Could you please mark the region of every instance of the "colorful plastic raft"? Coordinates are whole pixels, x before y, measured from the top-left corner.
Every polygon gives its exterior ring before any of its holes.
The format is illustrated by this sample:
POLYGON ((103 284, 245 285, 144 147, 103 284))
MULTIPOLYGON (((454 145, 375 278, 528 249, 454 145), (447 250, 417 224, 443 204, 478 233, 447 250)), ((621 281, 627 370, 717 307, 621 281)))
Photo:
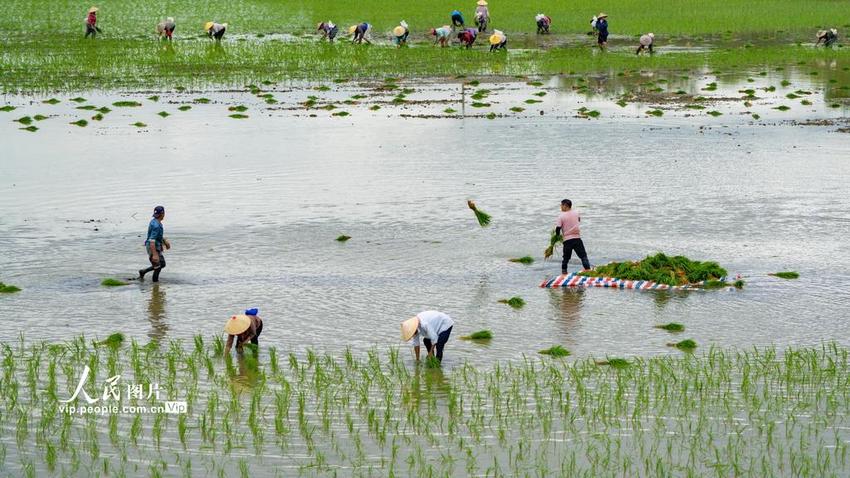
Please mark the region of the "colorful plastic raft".
MULTIPOLYGON (((673 286, 647 281, 629 280, 606 277, 599 277, 581 276, 576 273, 561 275, 544 280, 539 287, 546 288, 551 288, 570 287, 577 288, 582 287, 586 288, 593 287, 612 288, 642 290, 692 290, 699 289, 706 283, 704 282, 680 286, 673 286)), ((724 277, 719 280, 725 280, 724 277)))

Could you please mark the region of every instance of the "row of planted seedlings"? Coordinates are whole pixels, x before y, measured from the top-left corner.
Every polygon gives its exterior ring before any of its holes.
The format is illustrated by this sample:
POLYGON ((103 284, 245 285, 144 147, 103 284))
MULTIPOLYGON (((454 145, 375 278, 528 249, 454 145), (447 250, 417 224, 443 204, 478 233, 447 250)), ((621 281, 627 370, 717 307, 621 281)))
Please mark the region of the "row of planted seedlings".
MULTIPOLYGON (((460 474, 498 476, 775 476, 843 476, 848 472, 849 350, 830 343, 816 348, 731 350, 709 348, 704 354, 601 361, 527 358, 521 361, 499 362, 486 370, 462 363, 449 370, 414 365, 395 349, 357 352, 347 349, 338 356, 314 353, 282 355, 276 348, 262 348, 258 357, 249 352, 241 359, 224 359, 222 338, 206 341, 198 335, 191 345, 177 341, 164 344, 109 341, 96 344, 81 337, 63 344, 25 343, 2 344, 0 427, 7 432, 0 439, 0 466, 16 475, 163 476, 228 476, 262 470, 291 475, 456 476, 460 474), (120 384, 159 385, 160 400, 186 400, 187 414, 139 413, 68 414, 59 407, 73 394, 85 366, 91 371, 85 391, 100 399, 106 379, 120 374, 120 384)), ((155 405, 155 399, 129 398, 122 388, 119 405, 155 405)))

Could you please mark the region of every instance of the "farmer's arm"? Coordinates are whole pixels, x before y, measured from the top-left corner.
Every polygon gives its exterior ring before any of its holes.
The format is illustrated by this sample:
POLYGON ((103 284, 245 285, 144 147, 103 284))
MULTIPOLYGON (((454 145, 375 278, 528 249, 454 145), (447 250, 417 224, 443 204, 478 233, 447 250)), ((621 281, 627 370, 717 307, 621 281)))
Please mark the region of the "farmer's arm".
POLYGON ((232 346, 233 340, 234 335, 228 335, 224 350, 224 355, 227 356, 229 355, 232 346))
POLYGON ((415 345, 414 348, 415 357, 418 362, 420 359, 420 347, 419 345, 415 345))

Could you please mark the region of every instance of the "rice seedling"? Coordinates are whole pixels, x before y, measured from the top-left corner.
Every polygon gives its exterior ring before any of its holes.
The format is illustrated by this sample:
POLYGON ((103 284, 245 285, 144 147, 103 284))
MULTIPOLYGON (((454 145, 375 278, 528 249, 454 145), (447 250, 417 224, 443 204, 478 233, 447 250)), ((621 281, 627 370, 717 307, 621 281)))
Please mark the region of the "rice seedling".
POLYGON ((645 280, 673 286, 680 285, 694 284, 706 281, 717 281, 727 275, 727 271, 714 262, 708 261, 695 261, 683 256, 668 256, 662 253, 658 253, 653 256, 648 256, 640 261, 626 262, 612 262, 578 274, 596 277, 611 277, 629 280, 645 280))
POLYGON ((78 103, 82 103, 87 101, 87 99, 82 97, 75 97, 68 100, 70 101, 78 103))
POLYGON ((723 115, 723 113, 715 110, 711 110, 713 111, 708 111, 707 114, 715 117, 723 115))
POLYGON ((112 103, 113 106, 118 107, 140 107, 143 105, 139 102, 137 101, 121 100, 123 101, 119 101, 112 103))
POLYGON ((84 119, 79 119, 79 120, 72 122, 69 124, 74 125, 80 127, 85 127, 88 125, 88 121, 84 119))
POLYGON ((236 119, 246 119, 250 116, 239 113, 235 113, 233 114, 227 115, 231 118, 236 119))
POLYGON ((24 116, 15 120, 14 121, 18 122, 23 125, 30 125, 33 121, 32 117, 28 116, 24 116))
POLYGON ((489 340, 493 338, 493 333, 489 330, 482 330, 473 333, 469 335, 460 337, 462 341, 463 340, 489 340))
POLYGON ((628 368, 631 364, 628 360, 621 358, 607 358, 604 360, 595 361, 596 365, 605 366, 609 366, 613 368, 620 369, 624 369, 628 368))
POLYGON ((49 117, 44 115, 38 114, 37 114, 33 116, 33 119, 37 121, 43 121, 49 118, 49 117))
POLYGON ((183 105, 177 108, 179 109, 177 110, 182 111, 187 111, 191 109, 191 106, 189 105, 183 105))
POLYGON ((522 257, 509 259, 509 262, 519 263, 524 264, 526 265, 531 264, 534 262, 534 258, 530 256, 524 256, 522 257))
POLYGON ((84 106, 79 106, 74 109, 85 110, 93 110, 97 109, 97 107, 93 105, 82 105, 84 106))
POLYGON ((673 343, 669 343, 666 345, 677 348, 684 351, 694 351, 697 347, 697 343, 691 339, 686 339, 679 342, 673 343))
POLYGON ((780 278, 785 279, 798 279, 800 275, 798 272, 792 271, 785 271, 781 272, 777 272, 768 274, 769 275, 780 278))
POLYGON ((102 121, 104 117, 103 114, 99 113, 98 113, 91 117, 91 120, 96 121, 102 121))
POLYGON ((660 117, 663 116, 664 112, 662 110, 658 109, 651 109, 653 110, 648 110, 644 113, 650 116, 660 117))
POLYGON ((96 345, 101 346, 105 346, 113 348, 118 347, 124 343, 126 337, 121 333, 113 333, 106 338, 102 341, 94 343, 96 345))
POLYGON ((566 349, 560 345, 554 345, 552 347, 538 351, 539 354, 547 355, 553 357, 565 357, 570 355, 571 353, 566 349))
POLYGON ((243 105, 236 105, 238 106, 234 106, 228 107, 228 111, 237 112, 244 112, 248 110, 248 107, 247 107, 243 105))
POLYGON ((468 200, 467 202, 468 208, 472 210, 478 222, 481 227, 486 227, 490 225, 491 221, 491 216, 485 212, 479 210, 477 206, 473 200, 468 200))
POLYGON ((349 113, 345 111, 340 111, 338 112, 332 113, 332 116, 341 117, 349 116, 349 113))
POLYGON ((16 107, 11 105, 5 105, 1 107, 0 108, 0 112, 10 112, 16 109, 16 107))
POLYGON ((171 114, 165 111, 161 111, 156 114, 160 116, 160 117, 165 118, 169 116, 171 114))
POLYGON ((456 110, 452 108, 447 108, 442 111, 447 114, 452 114, 457 113, 457 110, 456 110))
POLYGON ((0 293, 3 293, 8 294, 18 292, 22 289, 18 287, 13 285, 7 284, 0 282, 0 293))
POLYGON ((506 299, 501 299, 496 302, 505 304, 515 309, 521 308, 525 305, 525 301, 521 297, 516 296, 506 299))
POLYGON ((138 128, 143 128, 147 127, 147 124, 144 123, 139 121, 139 122, 132 123, 131 126, 134 126, 138 128))
POLYGON ((30 132, 34 132, 39 130, 39 128, 33 125, 31 125, 26 127, 20 128, 19 129, 30 132))
POLYGON ((125 286, 130 284, 124 281, 112 278, 106 278, 101 281, 102 286, 110 287, 125 286))
POLYGON ((351 239, 351 236, 345 235, 341 235, 334 239, 338 242, 345 242, 351 239))
POLYGON ((429 356, 424 359, 424 364, 426 368, 432 369, 436 369, 441 368, 441 363, 437 358, 432 356, 429 356))
POLYGON ((779 105, 779 106, 772 108, 781 111, 787 111, 791 108, 785 105, 779 105))
POLYGON ((47 104, 54 105, 60 103, 61 101, 55 98, 49 98, 51 99, 43 100, 42 103, 47 104))
POLYGON ((510 108, 510 111, 517 113, 519 113, 525 111, 525 108, 524 108, 516 106, 510 108))
POLYGON ((661 325, 657 325, 654 327, 671 332, 682 332, 685 330, 685 326, 678 323, 672 322, 665 324, 661 325))

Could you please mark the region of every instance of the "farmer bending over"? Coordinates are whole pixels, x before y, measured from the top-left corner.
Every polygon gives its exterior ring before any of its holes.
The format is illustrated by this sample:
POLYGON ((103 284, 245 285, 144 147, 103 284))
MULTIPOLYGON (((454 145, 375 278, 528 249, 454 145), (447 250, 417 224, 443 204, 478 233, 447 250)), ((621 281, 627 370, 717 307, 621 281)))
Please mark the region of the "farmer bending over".
POLYGON ((822 30, 817 33, 817 39, 816 46, 823 42, 824 46, 831 47, 837 40, 837 30, 833 28, 829 30, 822 30))
POLYGON ((448 340, 454 323, 451 317, 442 312, 430 310, 421 312, 415 316, 402 322, 401 327, 401 338, 405 343, 413 339, 414 352, 417 362, 420 358, 420 337, 426 348, 428 357, 436 357, 438 361, 442 362, 444 347, 448 340))
POLYGON ((329 21, 327 22, 320 22, 317 27, 318 31, 322 32, 321 40, 327 39, 329 43, 332 43, 334 39, 337 35, 339 30, 337 26, 329 21))
POLYGON ((582 262, 582 267, 586 270, 591 268, 580 233, 580 216, 577 212, 572 210, 572 202, 568 199, 562 199, 560 207, 561 211, 556 221, 556 227, 555 232, 563 237, 563 251, 562 274, 568 274, 568 265, 574 250, 582 262))
POLYGON ((490 36, 489 40, 490 46, 490 52, 501 50, 506 50, 507 37, 502 31, 498 30, 494 30, 494 34, 490 36))
POLYGON ((258 309, 253 308, 245 311, 245 314, 232 316, 227 322, 225 326, 225 331, 228 335, 224 351, 225 356, 229 355, 234 339, 236 340, 236 349, 238 353, 242 353, 244 344, 249 342, 258 347, 258 339, 263 329, 263 321, 258 315, 258 309))
POLYGON ((465 24, 462 14, 459 10, 453 10, 450 15, 452 23, 452 28, 454 29, 456 27, 464 28, 465 24))
POLYGON ((451 26, 446 25, 439 28, 431 28, 430 34, 435 37, 435 46, 438 42, 442 47, 448 46, 449 38, 452 31, 451 26))
POLYGON ((356 25, 352 25, 349 29, 349 33, 353 35, 353 42, 359 44, 364 41, 368 44, 371 44, 370 37, 371 28, 372 28, 370 24, 364 22, 356 25))
POLYGON ((653 53, 654 33, 648 33, 641 36, 639 40, 639 46, 636 51, 636 54, 639 55, 643 49, 647 49, 651 55, 653 53))
POLYGON ((166 40, 172 40, 173 35, 176 25, 175 21, 173 17, 168 17, 167 19, 157 24, 156 31, 161 41, 164 36, 166 40))
POLYGON ((206 22, 205 28, 210 38, 214 38, 216 41, 220 41, 223 37, 225 33, 226 29, 228 25, 227 23, 220 24, 215 22, 206 22))
POLYGON ((537 25, 537 34, 548 34, 550 31, 551 22, 551 18, 541 13, 540 13, 535 16, 535 20, 537 25))
POLYGON ((466 28, 458 34, 458 38, 461 44, 461 46, 465 46, 467 49, 471 48, 475 41, 477 36, 477 30, 473 28, 466 28))
POLYGON ((402 20, 399 25, 394 28, 393 33, 393 40, 397 47, 400 47, 406 44, 409 34, 409 27, 406 21, 402 20))

